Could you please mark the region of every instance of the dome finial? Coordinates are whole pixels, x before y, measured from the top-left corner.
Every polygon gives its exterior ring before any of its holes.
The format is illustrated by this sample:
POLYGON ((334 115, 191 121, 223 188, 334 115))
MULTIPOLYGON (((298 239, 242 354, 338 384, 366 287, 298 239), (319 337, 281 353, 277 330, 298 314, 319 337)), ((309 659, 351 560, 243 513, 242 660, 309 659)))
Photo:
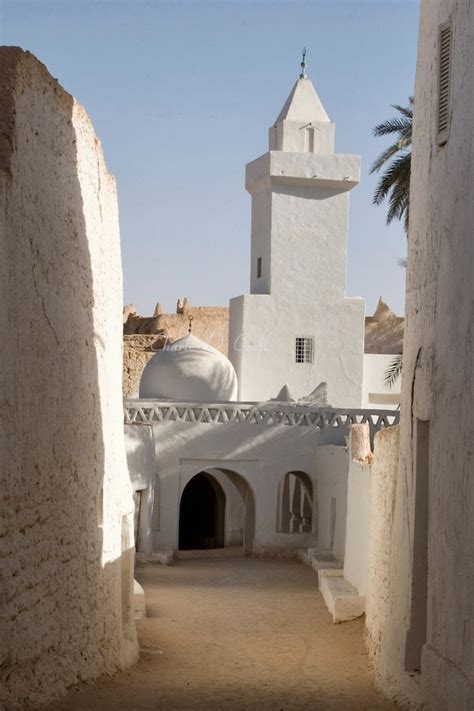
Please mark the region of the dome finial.
POLYGON ((306 71, 306 65, 307 67, 306 61, 306 57, 307 49, 305 46, 302 51, 302 62, 300 63, 301 71, 301 72, 299 76, 300 79, 304 79, 307 78, 306 71))
POLYGON ((192 332, 192 323, 194 319, 194 317, 191 313, 188 317, 188 333, 191 334, 192 332))

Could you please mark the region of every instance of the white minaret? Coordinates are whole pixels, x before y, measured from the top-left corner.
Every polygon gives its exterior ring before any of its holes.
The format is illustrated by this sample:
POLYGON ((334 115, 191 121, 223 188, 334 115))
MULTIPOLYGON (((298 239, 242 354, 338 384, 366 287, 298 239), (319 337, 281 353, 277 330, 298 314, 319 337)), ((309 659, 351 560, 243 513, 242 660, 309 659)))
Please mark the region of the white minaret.
POLYGON ((364 300, 345 297, 349 192, 359 182, 360 160, 358 156, 334 154, 335 125, 331 123, 311 81, 306 76, 306 66, 303 55, 302 71, 269 134, 269 151, 246 167, 246 187, 252 198, 251 254, 251 293, 230 300, 229 355, 239 377, 239 400, 263 401, 275 397, 285 384, 295 400, 307 395, 322 381, 327 381, 329 402, 334 406, 359 407, 361 400, 364 328, 364 300))

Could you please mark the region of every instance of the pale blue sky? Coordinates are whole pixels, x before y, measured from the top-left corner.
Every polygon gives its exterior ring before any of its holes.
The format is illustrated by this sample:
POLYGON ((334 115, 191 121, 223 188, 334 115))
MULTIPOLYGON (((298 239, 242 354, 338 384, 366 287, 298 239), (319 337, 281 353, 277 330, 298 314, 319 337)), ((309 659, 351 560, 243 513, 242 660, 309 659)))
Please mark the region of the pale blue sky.
POLYGON ((52 74, 85 106, 102 141, 109 169, 116 177, 118 185, 124 272, 125 302, 133 302, 142 314, 150 314, 157 300, 172 311, 178 298, 186 295, 194 305, 226 304, 229 298, 249 290, 250 198, 244 190, 244 164, 267 151, 267 130, 276 117, 298 75, 301 47, 308 46, 308 72, 331 119, 336 122, 336 150, 362 155, 362 184, 351 193, 347 295, 366 297, 368 313, 382 294, 395 311, 403 312, 404 272, 396 263, 406 252, 406 239, 400 225, 385 227, 385 209, 370 205, 376 178, 368 175, 370 164, 385 144, 370 135, 373 125, 393 114, 390 103, 406 103, 414 84, 419 3, 414 0, 322 1, 221 0, 216 2, 143 0, 91 2, 87 0, 42 1, 0 0, 0 42, 28 48, 46 64, 52 74))

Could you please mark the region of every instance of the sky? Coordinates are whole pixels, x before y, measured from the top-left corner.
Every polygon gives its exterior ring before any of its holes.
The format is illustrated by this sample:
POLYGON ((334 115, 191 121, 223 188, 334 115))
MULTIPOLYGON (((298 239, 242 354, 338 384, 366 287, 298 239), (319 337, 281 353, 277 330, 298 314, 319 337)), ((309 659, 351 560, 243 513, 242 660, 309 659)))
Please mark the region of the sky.
POLYGON ((415 0, 215 0, 211 3, 198 0, 107 0, 99 2, 87 0, 0 0, 0 44, 18 45, 33 52, 68 91, 84 105, 103 144, 108 170, 115 175, 118 187, 124 278, 124 303, 133 303, 142 315, 151 315, 158 300, 166 310, 174 311, 177 299, 186 296, 193 305, 225 305, 231 297, 250 291, 250 197, 244 190, 245 164, 268 150, 268 127, 272 125, 299 74, 302 46, 307 46, 308 73, 336 129, 336 152, 362 155, 361 184, 351 192, 346 295, 365 297, 367 314, 373 311, 381 295, 394 311, 403 314, 405 272, 396 261, 406 255, 406 237, 400 224, 385 226, 386 208, 371 205, 377 177, 369 175, 370 165, 387 143, 372 136, 373 126, 395 113, 390 104, 406 104, 414 89, 419 3, 415 0))

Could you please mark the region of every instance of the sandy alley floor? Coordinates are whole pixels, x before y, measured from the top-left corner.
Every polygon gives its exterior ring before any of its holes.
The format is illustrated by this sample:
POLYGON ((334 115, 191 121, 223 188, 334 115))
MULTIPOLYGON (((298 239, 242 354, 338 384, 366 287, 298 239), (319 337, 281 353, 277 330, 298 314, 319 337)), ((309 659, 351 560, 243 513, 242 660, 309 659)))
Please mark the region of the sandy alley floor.
POLYGON ((53 711, 183 710, 262 710, 387 711, 393 707, 381 698, 373 687, 363 640, 363 624, 361 620, 334 626, 316 588, 317 577, 313 571, 297 562, 221 557, 178 560, 172 567, 149 564, 137 566, 137 578, 146 590, 148 618, 137 624, 141 648, 140 660, 134 668, 93 685, 73 689, 63 701, 47 708, 53 711))

